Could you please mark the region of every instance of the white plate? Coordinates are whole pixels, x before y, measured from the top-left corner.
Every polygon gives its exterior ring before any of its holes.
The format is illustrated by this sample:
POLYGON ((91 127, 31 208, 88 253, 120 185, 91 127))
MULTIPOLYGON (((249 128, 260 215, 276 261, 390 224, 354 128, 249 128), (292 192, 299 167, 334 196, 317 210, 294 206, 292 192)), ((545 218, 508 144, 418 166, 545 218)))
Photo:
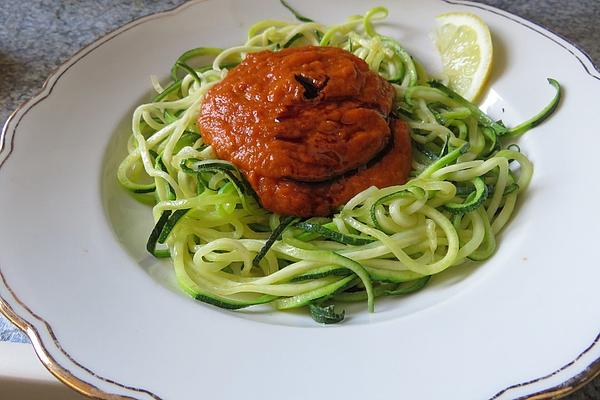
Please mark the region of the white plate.
MULTIPOLYGON (((132 109, 149 96, 149 74, 165 74, 180 52, 201 45, 230 46, 242 41, 249 25, 262 18, 292 18, 276 0, 254 2, 213 0, 191 2, 175 10, 138 20, 112 33, 78 53, 49 79, 43 91, 14 114, 4 128, 0 158, 0 309, 28 334, 43 363, 64 382, 87 394, 103 398, 176 399, 200 398, 301 399, 313 398, 511 399, 543 392, 542 397, 563 394, 600 371, 600 270, 595 252, 600 223, 596 206, 600 193, 595 171, 600 135, 594 132, 600 91, 600 75, 585 55, 557 36, 525 20, 487 6, 458 2, 430 1, 377 1, 390 9, 390 17, 383 30, 401 40, 409 51, 429 66, 437 66, 437 56, 429 38, 436 14, 461 10, 480 14, 491 28, 495 41, 495 72, 482 107, 511 125, 532 115, 554 94, 544 78, 555 77, 565 88, 565 97, 557 113, 546 123, 527 134, 519 144, 536 165, 533 182, 509 227, 502 233, 498 253, 480 267, 458 268, 432 280, 431 286, 413 296, 379 303, 375 315, 355 310, 347 323, 323 329, 299 314, 222 311, 187 298, 171 283, 170 268, 146 256, 143 245, 150 227, 150 209, 133 201, 116 185, 114 170, 123 153, 132 109)), ((328 24, 372 7, 359 0, 340 2, 312 0, 295 3, 302 12, 328 24)))

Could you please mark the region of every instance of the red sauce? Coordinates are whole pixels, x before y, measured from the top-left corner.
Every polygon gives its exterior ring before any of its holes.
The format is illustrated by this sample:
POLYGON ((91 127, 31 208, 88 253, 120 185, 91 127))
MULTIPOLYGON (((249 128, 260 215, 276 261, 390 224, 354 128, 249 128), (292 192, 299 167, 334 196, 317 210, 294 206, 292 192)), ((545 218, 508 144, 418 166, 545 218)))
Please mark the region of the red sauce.
POLYGON ((339 206, 361 191, 371 186, 383 187, 406 182, 410 170, 411 158, 409 131, 404 123, 390 118, 394 92, 390 84, 369 69, 367 64, 347 51, 330 47, 302 47, 273 52, 267 51, 251 54, 208 92, 202 106, 198 124, 204 140, 212 145, 218 157, 230 161, 238 167, 258 194, 263 207, 279 214, 307 217, 329 215, 339 206))

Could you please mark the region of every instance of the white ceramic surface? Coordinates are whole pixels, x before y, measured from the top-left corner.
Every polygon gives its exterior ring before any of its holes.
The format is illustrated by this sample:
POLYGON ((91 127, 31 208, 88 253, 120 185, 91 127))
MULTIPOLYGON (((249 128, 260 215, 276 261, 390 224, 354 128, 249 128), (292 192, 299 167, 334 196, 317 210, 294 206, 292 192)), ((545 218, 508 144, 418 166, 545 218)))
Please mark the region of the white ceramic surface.
POLYGON ((501 236, 498 252, 483 265, 458 268, 433 279, 426 289, 409 297, 378 302, 375 315, 360 307, 349 310, 352 318, 337 327, 320 327, 301 314, 259 311, 225 312, 187 298, 174 286, 169 264, 162 264, 145 255, 144 244, 151 226, 150 209, 132 200, 116 184, 114 171, 124 152, 130 116, 135 106, 149 97, 149 75, 166 77, 171 64, 182 51, 202 45, 229 47, 243 41, 248 27, 260 18, 293 18, 277 1, 202 0, 131 23, 82 50, 50 77, 42 93, 19 109, 4 128, 0 153, 0 310, 27 332, 44 364, 63 381, 87 394, 105 398, 168 399, 210 398, 283 399, 332 398, 357 399, 513 399, 544 392, 541 396, 560 395, 600 370, 600 289, 600 270, 594 247, 600 232, 600 216, 594 210, 600 191, 594 169, 600 137, 594 130, 600 91, 600 75, 585 55, 557 36, 525 20, 487 6, 438 0, 376 1, 294 1, 300 11, 325 23, 334 23, 381 3, 390 9, 390 17, 380 30, 397 38, 432 71, 438 68, 437 55, 430 39, 436 14, 462 10, 479 14, 492 29, 496 54, 493 77, 481 107, 512 126, 537 112, 554 94, 544 78, 553 76, 566 90, 559 111, 548 121, 528 134, 518 143, 535 164, 535 177, 513 220, 501 236))

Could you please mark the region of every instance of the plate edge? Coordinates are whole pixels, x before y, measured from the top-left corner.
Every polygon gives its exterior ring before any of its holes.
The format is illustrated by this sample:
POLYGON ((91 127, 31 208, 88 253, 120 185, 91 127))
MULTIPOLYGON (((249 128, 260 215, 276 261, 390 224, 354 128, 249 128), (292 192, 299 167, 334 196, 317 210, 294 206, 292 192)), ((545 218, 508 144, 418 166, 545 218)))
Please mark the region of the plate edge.
MULTIPOLYGON (((0 312, 10 321, 28 336, 35 351, 36 356, 48 371, 61 382, 71 388, 84 395, 95 399, 110 400, 116 400, 127 399, 136 400, 132 397, 127 397, 119 395, 107 393, 96 386, 82 379, 78 378, 68 369, 60 365, 46 348, 43 343, 37 329, 16 313, 4 298, 0 295, 0 312)), ((60 346, 58 341, 45 321, 43 322, 46 327, 56 346, 60 346)), ((58 347, 61 352, 77 365, 80 365, 60 347, 58 347)), ((15 300, 18 302, 37 318, 40 318, 18 300, 15 300)), ((0 271, 1 278, 5 286, 7 286, 4 277, 0 271)), ((98 375, 92 374, 101 379, 98 375)), ((153 397, 157 400, 161 398, 153 397)), ((121 385, 115 382, 119 387, 121 385)))
MULTIPOLYGON (((44 82, 40 91, 15 109, 6 120, 0 133, 0 169, 14 150, 14 135, 22 117, 32 108, 50 95, 55 84, 69 68, 92 51, 120 34, 148 21, 175 14, 192 5, 206 1, 207 0, 192 0, 167 10, 134 19, 128 23, 107 33, 78 51, 55 69, 44 82), (11 129, 12 122, 20 112, 22 114, 11 129), (7 145, 8 132, 12 133, 9 145, 7 145)), ((76 377, 68 370, 55 361, 46 349, 36 328, 16 313, 4 298, 0 297, 0 313, 4 314, 9 320, 27 334, 40 361, 54 376, 68 386, 87 396, 100 399, 112 400, 133 398, 108 393, 85 381, 76 377)), ((528 28, 550 40, 567 51, 578 60, 587 74, 592 78, 600 81, 600 70, 584 50, 561 35, 544 26, 495 7, 480 3, 458 0, 439 0, 448 4, 467 6, 491 12, 528 28), (546 32, 556 37, 548 36, 546 32), (578 54, 583 55, 583 60, 578 54)), ((558 399, 574 392, 600 374, 600 358, 597 358, 580 373, 559 384, 544 390, 521 397, 514 400, 543 400, 558 399)), ((99 379, 123 388, 150 395, 154 399, 161 400, 157 395, 147 390, 129 387, 97 375, 73 359, 62 347, 53 333, 49 324, 18 299, 6 281, 0 267, 0 284, 7 288, 15 300, 35 318, 44 324, 58 350, 76 365, 99 379)), ((515 388, 521 388, 530 384, 537 383, 569 368, 600 342, 600 332, 594 342, 590 345, 572 361, 547 375, 525 382, 512 385, 496 393, 490 400, 494 400, 515 388)))

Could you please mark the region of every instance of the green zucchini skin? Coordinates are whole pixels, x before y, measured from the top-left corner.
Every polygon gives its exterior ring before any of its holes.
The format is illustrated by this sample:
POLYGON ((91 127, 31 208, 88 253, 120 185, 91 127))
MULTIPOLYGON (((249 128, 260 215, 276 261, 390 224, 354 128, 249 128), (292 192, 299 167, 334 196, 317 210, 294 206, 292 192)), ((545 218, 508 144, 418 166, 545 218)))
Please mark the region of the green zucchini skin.
MULTIPOLYGON (((411 294, 424 288, 430 280, 431 276, 426 276, 413 280, 395 284, 390 283, 374 287, 374 297, 395 296, 411 294)), ((355 292, 345 292, 334 295, 333 300, 341 302, 361 302, 366 300, 367 296, 364 291, 359 291, 355 292)))
POLYGON ((171 69, 171 77, 174 81, 178 81, 177 72, 180 66, 180 63, 184 63, 193 58, 204 56, 211 56, 215 57, 221 53, 224 50, 220 48, 204 47, 199 47, 197 48, 191 49, 181 54, 178 58, 174 64, 171 69))
POLYGON ((457 93, 438 81, 433 80, 429 82, 430 86, 441 91, 450 98, 469 110, 477 119, 482 126, 491 128, 497 135, 502 136, 507 134, 508 130, 502 121, 495 121, 476 106, 457 93))
POLYGON ((548 83, 553 86, 556 91, 555 95, 549 104, 540 111, 540 112, 530 119, 509 130, 507 133, 507 137, 516 137, 541 124, 555 112, 559 105, 562 95, 562 88, 558 81, 552 78, 547 78, 548 83))
POLYGON ((488 196, 488 188, 487 186, 481 177, 477 177, 471 182, 475 188, 475 191, 471 192, 466 198, 463 203, 450 202, 445 204, 444 207, 446 210, 453 214, 464 214, 475 210, 481 206, 484 203, 488 196))
POLYGON ((295 226, 307 232, 315 233, 326 238, 333 240, 339 243, 353 245, 363 245, 371 243, 376 240, 369 238, 361 237, 357 235, 350 235, 337 232, 319 224, 318 224, 305 221, 295 224, 295 226))
POLYGON ((386 291, 386 295, 390 296, 403 295, 410 294, 420 290, 426 286, 430 280, 432 276, 424 276, 424 277, 411 281, 406 282, 393 289, 386 291))
POLYGON ((171 210, 165 210, 161 215, 159 219, 155 225, 149 236, 146 246, 147 251, 151 254, 158 257, 156 254, 156 247, 158 239, 161 234, 163 229, 167 223, 171 214, 171 210))
POLYGON ((273 231, 265 243, 265 244, 259 251, 253 260, 253 265, 258 266, 260 262, 275 242, 277 240, 281 237, 282 233, 297 219, 294 217, 283 217, 280 223, 273 231))
POLYGON ((461 146, 449 152, 444 156, 435 161, 419 174, 419 177, 423 178, 427 178, 431 176, 435 172, 440 169, 453 163, 462 155, 468 151, 470 147, 470 143, 466 143, 461 146))
POLYGON ((220 172, 226 175, 229 181, 233 184, 242 199, 246 194, 252 195, 253 198, 258 201, 258 197, 247 181, 239 176, 241 175, 237 168, 231 164, 224 162, 204 162, 200 164, 201 160, 192 158, 181 161, 180 167, 186 174, 197 175, 204 172, 214 172, 212 173, 220 172), (197 163, 194 165, 190 166, 189 163, 197 163))
POLYGON ((173 82, 166 88, 152 99, 152 102, 156 103, 161 101, 171 94, 176 93, 181 87, 182 82, 183 80, 182 79, 178 79, 173 82))
POLYGON ((284 0, 280 0, 280 3, 299 21, 307 23, 313 22, 315 21, 301 14, 290 5, 284 0))
POLYGON ((281 47, 283 48, 287 48, 291 46, 297 40, 302 38, 304 36, 301 34, 296 34, 286 43, 281 47))
POLYGON ((139 194, 153 193, 156 189, 156 187, 154 183, 150 184, 149 184, 145 187, 139 187, 133 188, 130 190, 134 193, 139 194))
POLYGON ((352 272, 346 268, 341 267, 333 265, 335 266, 330 266, 320 267, 312 270, 303 274, 297 276, 292 279, 291 282, 299 282, 308 280, 317 279, 323 278, 329 276, 349 276, 352 272))
POLYGON ((187 214, 191 209, 178 209, 171 214, 162 229, 158 237, 157 242, 161 244, 165 243, 169 235, 179 220, 187 214))
POLYGON ((399 271, 383 269, 375 268, 364 266, 371 279, 376 282, 393 283, 402 283, 413 280, 422 278, 423 276, 414 272, 407 270, 403 271, 399 271))
POLYGON ((334 324, 339 323, 343 321, 345 316, 345 309, 340 313, 335 312, 334 305, 331 305, 323 307, 315 304, 309 304, 309 311, 310 315, 315 322, 323 324, 334 324))
POLYGON ((175 66, 182 69, 193 77, 193 78, 198 84, 202 84, 202 80, 199 76, 195 69, 190 66, 186 63, 182 61, 176 61, 175 66))
POLYGON ((374 202, 369 211, 370 217, 373 224, 379 229, 381 228, 376 216, 377 207, 384 204, 386 201, 390 201, 399 198, 413 196, 418 199, 423 199, 427 194, 423 189, 416 186, 410 186, 403 189, 393 193, 387 195, 380 198, 374 202))
POLYGON ((357 282, 355 276, 351 275, 323 287, 295 296, 285 298, 281 298, 274 301, 273 304, 278 310, 283 310, 301 307, 317 300, 327 298, 336 294, 344 290, 348 287, 355 284, 357 282))
POLYGON ((210 304, 219 308, 230 310, 236 310, 248 307, 250 306, 268 303, 272 301, 278 297, 274 296, 265 295, 260 297, 255 301, 250 301, 246 302, 240 301, 234 301, 230 299, 212 294, 204 293, 197 293, 192 296, 195 300, 200 301, 204 303, 210 304))

